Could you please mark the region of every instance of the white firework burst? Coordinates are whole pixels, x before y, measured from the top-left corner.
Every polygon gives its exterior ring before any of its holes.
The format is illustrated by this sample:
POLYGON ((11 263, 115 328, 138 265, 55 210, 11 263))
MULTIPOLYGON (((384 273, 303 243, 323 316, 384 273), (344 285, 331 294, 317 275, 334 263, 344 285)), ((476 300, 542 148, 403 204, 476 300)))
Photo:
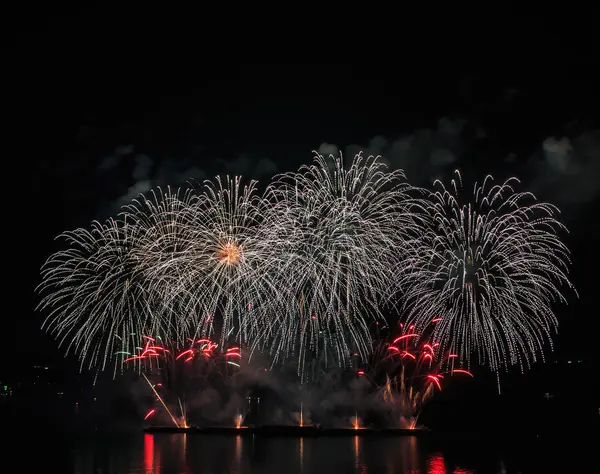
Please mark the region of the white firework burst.
POLYGON ((187 254, 186 271, 181 274, 174 291, 178 295, 183 295, 188 314, 195 313, 202 316, 196 320, 196 326, 202 335, 213 333, 216 324, 222 340, 231 336, 232 332, 241 340, 246 340, 256 334, 271 316, 270 306, 276 298, 271 280, 278 275, 272 261, 276 247, 266 240, 262 228, 269 225, 265 221, 267 203, 257 190, 257 181, 252 181, 246 186, 242 186, 240 177, 206 181, 194 200, 192 234, 193 250, 187 254))
POLYGON ((285 355, 295 353, 299 358, 301 372, 307 350, 318 352, 328 347, 333 349, 338 363, 344 364, 355 351, 365 357, 371 345, 368 323, 382 316, 380 308, 388 302, 393 294, 393 283, 411 264, 414 245, 421 234, 422 223, 419 216, 419 208, 423 206, 417 190, 406 183, 402 171, 388 171, 379 157, 356 155, 349 166, 345 167, 342 156, 326 158, 316 152, 313 165, 301 167, 298 172, 278 176, 268 191, 271 236, 267 240, 276 243, 282 276, 276 281, 283 286, 277 291, 285 305, 277 324, 269 333, 276 354, 285 355))
POLYGON ((80 229, 60 234, 69 244, 69 249, 59 251, 49 257, 42 268, 43 282, 37 287, 42 296, 38 309, 49 311, 43 327, 56 336, 66 348, 66 353, 73 352, 81 359, 82 366, 87 362, 90 367, 97 366, 103 369, 116 350, 133 350, 128 345, 133 333, 163 333, 169 330, 170 322, 161 318, 160 305, 155 298, 140 261, 139 235, 136 228, 122 221, 110 219, 103 224, 94 221, 90 230, 80 229))
POLYGON ((421 328, 440 318, 435 327, 434 339, 466 360, 475 354, 479 363, 488 365, 495 371, 502 367, 530 365, 542 351, 557 323, 552 307, 555 302, 567 303, 560 288, 572 287, 568 279, 569 251, 558 235, 567 229, 554 218, 560 212, 553 205, 537 202, 532 193, 515 191, 513 186, 519 182, 514 177, 497 186, 488 175, 481 185, 475 184, 473 198, 461 204, 462 181, 458 170, 448 189, 438 180, 434 184, 439 190, 431 193, 429 211, 430 225, 422 240, 423 244, 414 271, 406 274, 401 283, 405 291, 405 308, 409 323, 421 328))
POLYGON ((169 188, 164 192, 158 188, 151 191, 148 197, 141 195, 130 204, 124 207, 120 217, 134 229, 137 240, 135 248, 138 271, 143 275, 147 292, 159 306, 155 307, 155 313, 160 312, 161 321, 171 321, 171 329, 167 334, 172 340, 182 342, 195 327, 194 319, 198 317, 197 313, 186 314, 184 302, 186 295, 181 293, 181 283, 192 270, 193 260, 198 248, 196 236, 196 220, 195 205, 197 198, 190 188, 173 192, 169 188))

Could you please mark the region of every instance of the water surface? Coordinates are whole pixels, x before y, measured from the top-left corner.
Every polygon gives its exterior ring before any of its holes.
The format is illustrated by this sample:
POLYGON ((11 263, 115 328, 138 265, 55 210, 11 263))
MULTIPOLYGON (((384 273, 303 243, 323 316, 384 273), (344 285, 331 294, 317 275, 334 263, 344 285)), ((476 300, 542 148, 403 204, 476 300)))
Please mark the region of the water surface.
POLYGON ((514 441, 506 439, 502 442, 470 436, 429 439, 410 437, 384 438, 365 437, 331 438, 266 438, 247 436, 213 436, 193 434, 133 434, 87 436, 60 440, 49 436, 43 441, 36 436, 27 440, 20 461, 22 472, 54 472, 84 474, 214 474, 227 473, 302 474, 314 473, 465 474, 514 474, 560 472, 570 473, 587 472, 582 466, 589 468, 595 465, 591 446, 586 449, 582 443, 570 443, 554 438, 550 443, 534 439, 514 441))

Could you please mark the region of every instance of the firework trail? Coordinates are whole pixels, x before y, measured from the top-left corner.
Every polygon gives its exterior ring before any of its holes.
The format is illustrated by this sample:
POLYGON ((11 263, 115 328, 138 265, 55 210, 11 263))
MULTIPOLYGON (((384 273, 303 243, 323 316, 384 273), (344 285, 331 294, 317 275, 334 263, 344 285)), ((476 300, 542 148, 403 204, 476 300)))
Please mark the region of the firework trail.
POLYGON ((315 354, 327 347, 332 348, 337 363, 346 364, 354 351, 365 357, 371 346, 368 325, 371 320, 381 317, 380 309, 392 297, 391 284, 410 266, 415 245, 423 227, 419 211, 423 206, 418 191, 407 184, 401 171, 387 171, 379 157, 356 155, 349 166, 345 166, 341 156, 327 158, 315 153, 314 164, 300 168, 298 172, 285 174, 276 178, 268 190, 270 233, 268 240, 277 246, 280 277, 276 281, 280 301, 286 303, 276 324, 266 334, 271 341, 276 357, 294 354, 299 358, 300 373, 308 352, 315 354))
POLYGON ((103 369, 117 349, 131 351, 132 347, 125 346, 131 333, 166 333, 171 329, 171 321, 163 318, 162 305, 147 278, 143 257, 143 241, 137 228, 122 220, 109 219, 104 224, 93 222, 90 230, 82 229, 66 232, 60 236, 68 242, 70 248, 54 253, 42 267, 43 282, 37 287, 42 296, 38 309, 50 312, 42 327, 58 338, 61 345, 66 345, 66 353, 73 352, 80 358, 82 366, 87 362, 90 367, 97 366, 103 369))
MULTIPOLYGON (((135 348, 138 352, 133 353, 123 350, 130 345, 126 344, 122 350, 116 352, 115 356, 121 356, 122 364, 128 367, 135 367, 140 370, 149 370, 151 371, 154 365, 158 365, 159 361, 167 359, 171 352, 170 350, 160 344, 161 338, 158 336, 155 338, 148 336, 142 336, 142 345, 136 346, 135 348)), ((131 334, 132 338, 136 338, 136 334, 131 334)))
POLYGON ((429 210, 432 225, 424 235, 421 253, 415 263, 416 271, 405 274, 401 285, 404 290, 408 323, 422 329, 434 319, 441 318, 433 334, 443 350, 449 349, 468 361, 471 355, 477 354, 478 363, 489 365, 494 372, 510 365, 529 366, 542 351, 546 339, 551 343, 550 332, 558 325, 551 306, 555 302, 567 302, 559 289, 564 285, 572 288, 568 280, 569 251, 557 235, 565 229, 555 218, 559 210, 552 205, 536 202, 533 194, 516 192, 512 186, 519 182, 514 178, 496 186, 491 176, 486 177, 482 185, 475 185, 472 199, 467 204, 461 204, 462 181, 457 171, 449 189, 437 180, 434 184, 439 189, 431 194, 429 210))
POLYGON ((457 374, 473 377, 469 371, 454 366, 458 355, 441 352, 439 343, 430 341, 421 334, 415 333, 413 324, 407 327, 401 323, 401 333, 393 338, 378 342, 366 367, 358 370, 357 374, 362 377, 366 377, 377 390, 377 396, 389 411, 394 423, 405 429, 415 429, 423 405, 434 395, 436 390, 441 391, 444 379, 457 374))

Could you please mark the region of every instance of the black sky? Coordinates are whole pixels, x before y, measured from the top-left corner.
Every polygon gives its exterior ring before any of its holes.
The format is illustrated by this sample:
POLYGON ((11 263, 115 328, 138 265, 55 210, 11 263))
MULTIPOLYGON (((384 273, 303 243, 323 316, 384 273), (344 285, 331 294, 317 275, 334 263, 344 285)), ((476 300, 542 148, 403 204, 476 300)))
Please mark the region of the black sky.
POLYGON ((542 198, 563 207, 574 259, 574 277, 581 299, 559 312, 562 325, 558 348, 562 354, 593 352, 585 344, 598 328, 596 309, 598 216, 600 67, 594 11, 541 13, 453 12, 449 10, 434 20, 422 14, 399 19, 397 26, 359 28, 312 22, 291 37, 281 35, 282 23, 273 31, 256 26, 218 28, 207 19, 161 12, 115 12, 98 9, 76 12, 39 10, 35 15, 19 13, 5 31, 8 85, 3 89, 8 121, 5 125, 6 234, 9 272, 2 331, 5 339, 0 370, 29 365, 39 359, 59 360, 53 341, 39 333, 41 316, 32 310, 40 263, 55 249, 53 237, 61 231, 113 214, 122 200, 153 185, 181 185, 187 178, 239 172, 266 180, 275 171, 287 171, 311 160, 311 150, 336 146, 348 152, 360 148, 382 153, 393 166, 405 167, 410 181, 425 185, 459 167, 470 177, 517 175, 542 198), (573 151, 552 153, 550 137, 568 137, 573 151), (299 52, 311 57, 315 64, 288 64, 299 52), (256 64, 265 53, 273 57, 273 65, 256 64))

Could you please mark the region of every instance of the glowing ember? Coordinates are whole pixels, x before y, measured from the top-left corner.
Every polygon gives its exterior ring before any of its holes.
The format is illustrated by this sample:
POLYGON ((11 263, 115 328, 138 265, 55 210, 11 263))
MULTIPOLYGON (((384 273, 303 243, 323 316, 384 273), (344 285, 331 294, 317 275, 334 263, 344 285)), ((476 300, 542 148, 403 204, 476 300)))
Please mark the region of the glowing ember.
POLYGON ((228 242, 220 247, 217 251, 216 255, 219 262, 225 264, 230 265, 234 265, 240 262, 242 252, 241 247, 234 243, 228 242))
POLYGON ((179 401, 180 408, 182 415, 181 419, 182 423, 181 424, 184 428, 188 428, 186 413, 185 404, 182 404, 182 402, 180 398, 179 401))
POLYGON ((237 428, 242 428, 243 416, 244 415, 238 414, 237 414, 234 419, 236 429, 237 428))
POLYGON ((355 430, 361 429, 360 422, 357 412, 353 418, 352 425, 355 430))

